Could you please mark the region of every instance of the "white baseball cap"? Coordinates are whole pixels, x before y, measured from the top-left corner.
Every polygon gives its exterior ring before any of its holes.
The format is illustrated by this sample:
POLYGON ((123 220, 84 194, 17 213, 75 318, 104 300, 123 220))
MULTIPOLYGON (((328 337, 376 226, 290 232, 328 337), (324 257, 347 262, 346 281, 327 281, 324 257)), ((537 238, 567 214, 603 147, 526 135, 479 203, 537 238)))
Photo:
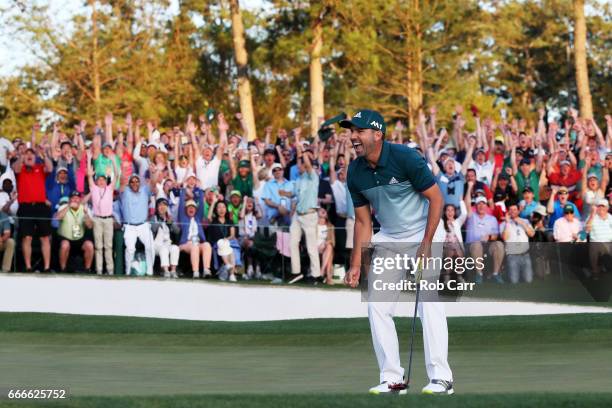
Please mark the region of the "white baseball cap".
POLYGON ((486 198, 482 196, 478 196, 475 200, 475 204, 481 203, 481 202, 486 204, 487 203, 487 199, 486 198))

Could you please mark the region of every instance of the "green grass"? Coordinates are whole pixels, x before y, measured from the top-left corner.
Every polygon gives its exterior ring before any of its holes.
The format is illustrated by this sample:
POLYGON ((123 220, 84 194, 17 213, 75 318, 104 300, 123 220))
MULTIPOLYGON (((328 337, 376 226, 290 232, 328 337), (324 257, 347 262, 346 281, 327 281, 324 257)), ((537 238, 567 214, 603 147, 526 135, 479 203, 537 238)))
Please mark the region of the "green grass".
MULTIPOLYGON (((449 318, 450 345, 449 358, 454 373, 458 395, 448 399, 429 399, 419 395, 377 399, 364 394, 378 379, 367 319, 320 319, 271 322, 202 322, 160 319, 23 313, 0 313, 0 388, 43 387, 68 387, 72 397, 56 406, 113 407, 228 406, 270 407, 279 406, 390 406, 410 404, 433 406, 443 401, 444 406, 612 406, 611 380, 612 376, 612 314, 594 314, 461 318, 449 318)), ((416 394, 426 382, 419 328, 415 351, 412 393, 416 394)), ((407 361, 410 319, 397 319, 403 361, 407 361)))
POLYGON ((608 407, 612 406, 612 393, 587 394, 551 393, 514 393, 510 394, 488 394, 454 395, 447 398, 416 395, 398 396, 377 396, 346 394, 337 394, 317 395, 307 394, 289 395, 285 394, 259 395, 208 395, 204 396, 190 395, 165 396, 161 397, 80 397, 58 402, 17 402, 0 404, 4 407, 46 406, 51 407, 108 408, 127 407, 132 408, 188 408, 207 407, 214 408, 237 407, 262 408, 279 407, 308 408, 322 407, 381 408, 408 407, 480 408, 503 407, 519 408, 526 407, 553 407, 557 408, 608 407))

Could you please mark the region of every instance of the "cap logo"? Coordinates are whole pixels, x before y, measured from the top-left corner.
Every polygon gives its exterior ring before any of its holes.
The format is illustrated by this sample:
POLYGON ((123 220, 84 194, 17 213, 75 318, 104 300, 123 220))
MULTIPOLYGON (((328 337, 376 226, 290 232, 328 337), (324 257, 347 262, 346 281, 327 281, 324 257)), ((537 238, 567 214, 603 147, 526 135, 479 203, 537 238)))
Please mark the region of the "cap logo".
POLYGON ((354 118, 361 118, 361 111, 357 112, 354 116, 354 118))
POLYGON ((369 124, 372 126, 374 126, 379 129, 382 129, 382 124, 381 124, 376 121, 373 121, 369 124))

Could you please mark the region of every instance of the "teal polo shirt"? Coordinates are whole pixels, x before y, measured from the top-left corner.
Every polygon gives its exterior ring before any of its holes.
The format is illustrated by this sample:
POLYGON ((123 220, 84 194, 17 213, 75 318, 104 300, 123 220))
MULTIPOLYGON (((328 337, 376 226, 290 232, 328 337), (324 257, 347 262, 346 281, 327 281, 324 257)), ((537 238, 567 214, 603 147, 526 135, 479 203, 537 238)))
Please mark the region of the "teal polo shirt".
POLYGON ((435 184, 435 179, 424 158, 416 150, 403 145, 384 142, 378 164, 373 168, 369 165, 364 157, 359 157, 350 164, 347 183, 353 203, 355 208, 369 204, 375 211, 375 216, 381 226, 381 232, 394 238, 406 238, 424 230, 426 226, 429 207, 429 202, 421 193, 435 184))

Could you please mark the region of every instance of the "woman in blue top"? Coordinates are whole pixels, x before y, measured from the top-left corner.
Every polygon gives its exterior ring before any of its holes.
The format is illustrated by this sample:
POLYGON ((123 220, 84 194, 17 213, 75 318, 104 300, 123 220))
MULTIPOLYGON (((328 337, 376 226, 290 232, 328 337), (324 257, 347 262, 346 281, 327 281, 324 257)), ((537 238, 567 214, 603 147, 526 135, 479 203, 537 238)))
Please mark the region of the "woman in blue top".
MULTIPOLYGON (((179 242, 179 247, 181 251, 190 254, 191 263, 194 279, 200 277, 199 265, 200 257, 201 256, 204 267, 203 273, 205 278, 211 276, 210 268, 212 252, 212 248, 209 242, 206 242, 206 237, 200 221, 196 215, 197 213, 198 205, 193 199, 189 199, 180 201, 179 208, 179 221, 181 228, 181 234, 179 242)), ((181 198, 185 198, 183 194, 181 198)))

